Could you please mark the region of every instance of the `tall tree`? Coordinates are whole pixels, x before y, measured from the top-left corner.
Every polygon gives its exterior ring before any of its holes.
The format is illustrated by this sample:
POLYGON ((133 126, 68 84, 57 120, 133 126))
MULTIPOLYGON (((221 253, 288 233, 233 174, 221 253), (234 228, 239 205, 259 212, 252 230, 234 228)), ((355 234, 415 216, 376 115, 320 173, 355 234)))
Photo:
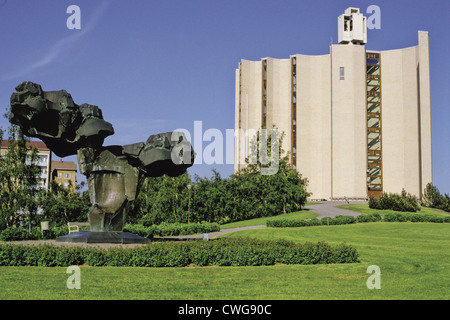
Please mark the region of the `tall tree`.
POLYGON ((137 217, 141 217, 145 224, 158 224, 162 222, 187 222, 189 218, 189 190, 187 186, 191 184, 191 180, 188 174, 185 173, 177 177, 170 177, 166 175, 152 178, 147 178, 144 182, 133 210, 137 217))
POLYGON ((52 180, 49 190, 40 189, 39 198, 39 205, 42 209, 43 213, 43 218, 48 219, 57 225, 57 226, 64 225, 69 222, 78 221, 87 221, 87 215, 90 205, 90 201, 88 191, 81 191, 84 186, 83 182, 76 186, 72 186, 72 182, 70 180, 68 188, 63 186, 52 180))
POLYGON ((37 196, 39 187, 38 185, 40 178, 40 169, 37 164, 38 158, 38 151, 36 147, 30 148, 30 140, 24 136, 20 129, 13 125, 8 129, 9 135, 6 152, 0 156, 0 226, 3 228, 19 224, 20 221, 27 223, 31 226, 34 217, 38 209, 37 196))
POLYGON ((251 154, 246 160, 247 166, 242 169, 231 177, 243 182, 251 179, 252 183, 244 183, 242 185, 252 187, 242 196, 246 197, 250 196, 255 204, 253 205, 253 211, 262 211, 256 213, 256 216, 268 216, 300 210, 309 195, 306 190, 308 180, 300 175, 299 172, 291 167, 289 159, 289 153, 284 151, 282 147, 284 137, 284 133, 280 133, 275 127, 271 131, 259 130, 250 145, 251 154))

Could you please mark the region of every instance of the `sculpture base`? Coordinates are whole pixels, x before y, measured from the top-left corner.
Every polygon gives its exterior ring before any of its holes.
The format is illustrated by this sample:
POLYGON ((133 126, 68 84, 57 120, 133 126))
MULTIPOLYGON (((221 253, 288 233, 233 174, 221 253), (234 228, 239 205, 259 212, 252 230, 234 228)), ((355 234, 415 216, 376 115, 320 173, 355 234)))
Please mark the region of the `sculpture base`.
POLYGON ((151 240, 128 232, 100 232, 82 231, 73 233, 56 238, 56 242, 82 243, 108 243, 131 244, 143 244, 151 242, 151 240))

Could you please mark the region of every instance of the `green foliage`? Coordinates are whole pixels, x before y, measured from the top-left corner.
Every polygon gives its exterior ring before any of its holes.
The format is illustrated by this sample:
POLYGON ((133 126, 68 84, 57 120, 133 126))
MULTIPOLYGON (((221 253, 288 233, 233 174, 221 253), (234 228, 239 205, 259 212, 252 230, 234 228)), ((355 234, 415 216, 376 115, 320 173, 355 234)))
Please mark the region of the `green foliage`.
MULTIPOLYGON (((24 136, 21 130, 15 126, 9 127, 8 147, 5 154, 0 155, 0 230, 10 226, 19 225, 20 222, 32 224, 38 208, 37 198, 38 188, 38 183, 40 179, 40 169, 37 163, 38 159, 37 148, 28 148, 30 140, 24 136)), ((0 141, 3 137, 0 134, 0 141)))
POLYGON ((39 205, 42 209, 43 215, 40 216, 41 220, 45 219, 51 221, 53 225, 61 226, 65 225, 69 222, 78 221, 87 221, 87 215, 90 205, 90 201, 88 191, 79 191, 84 187, 84 183, 78 185, 74 188, 70 183, 68 187, 63 186, 52 180, 49 191, 44 189, 40 190, 38 199, 39 205))
MULTIPOLYGON (((164 222, 181 223, 206 221, 210 222, 225 223, 275 215, 297 211, 305 204, 308 194, 306 190, 307 180, 301 177, 298 172, 290 167, 288 156, 281 157, 283 151, 280 147, 278 156, 272 154, 271 143, 267 152, 268 162, 259 157, 252 164, 248 157, 247 166, 227 179, 222 178, 218 172, 214 170, 211 178, 202 178, 196 175, 193 181, 185 174, 175 178, 164 176, 156 178, 150 178, 145 181, 135 207, 137 212, 136 221, 147 226, 164 222), (268 173, 263 170, 271 167, 276 168, 268 173)), ((260 136, 259 131, 252 145, 252 149, 258 151, 260 136)), ((278 141, 281 146, 282 137, 278 141)), ((268 138, 269 142, 272 136, 268 138)))
POLYGON ((268 228, 269 227, 276 227, 280 228, 287 227, 296 227, 313 226, 317 226, 322 225, 322 220, 320 220, 316 218, 313 219, 301 220, 284 219, 272 220, 268 220, 266 224, 268 228))
POLYGON ((129 232, 145 237, 149 238, 153 235, 162 236, 170 236, 185 235, 201 233, 207 233, 220 231, 220 225, 217 223, 212 223, 204 221, 200 223, 191 223, 187 224, 175 223, 166 223, 164 222, 158 225, 147 226, 139 224, 126 224, 123 231, 129 232))
MULTIPOLYGON (((153 236, 168 236, 187 235, 201 233, 207 233, 220 231, 220 225, 217 223, 202 222, 200 223, 192 223, 188 224, 174 223, 162 223, 159 225, 145 226, 141 224, 126 224, 124 227, 124 232, 130 232, 143 237, 149 238, 153 236)), ((39 227, 33 227, 30 233, 25 227, 9 227, 2 231, 0 231, 0 241, 13 241, 36 240, 54 239, 60 236, 66 235, 68 232, 67 224, 62 226, 54 226, 43 232, 39 227)))
POLYGON ((134 223, 140 222, 147 225, 158 224, 165 222, 173 223, 176 222, 188 222, 189 201, 188 186, 191 182, 189 175, 186 173, 176 177, 170 177, 166 175, 159 177, 151 178, 147 178, 144 182, 133 208, 133 212, 135 212, 135 216, 130 217, 129 222, 134 223))
POLYGON ((67 225, 63 226, 54 226, 49 228, 49 230, 45 230, 42 232, 40 228, 36 226, 31 228, 31 233, 26 228, 19 226, 20 227, 12 226, 0 231, 0 241, 14 241, 35 240, 39 240, 54 239, 60 236, 66 235, 68 233, 68 229, 67 225))
POLYGON ((14 227, 9 227, 0 232, 0 240, 3 241, 14 241, 27 240, 28 238, 28 232, 25 228, 13 226, 14 227))
POLYGON ((421 197, 421 202, 423 206, 433 208, 440 209, 445 211, 450 212, 450 197, 448 194, 442 195, 437 187, 433 186, 433 184, 432 183, 428 183, 424 191, 422 198, 421 197))
MULTIPOLYGON (((65 188, 52 181, 49 191, 39 187, 41 173, 38 164, 39 159, 37 147, 29 148, 30 139, 26 138, 19 127, 12 125, 9 129, 8 148, 6 153, 0 156, 0 230, 10 227, 28 224, 28 227, 32 229, 44 219, 50 221, 52 225, 64 225, 69 221, 87 220, 86 214, 90 205, 88 193, 79 191, 83 186, 65 188), (36 214, 40 208, 43 214, 36 214)), ((0 141, 2 138, 0 129, 0 141)))
POLYGON ((284 240, 273 241, 269 240, 260 240, 245 238, 235 238, 205 241, 161 242, 132 249, 117 248, 105 250, 97 248, 63 247, 47 246, 0 245, 0 266, 67 266, 72 265, 154 267, 181 267, 193 264, 200 266, 214 265, 225 266, 248 266, 271 265, 278 263, 287 264, 314 264, 347 263, 359 262, 359 253, 351 246, 343 244, 332 246, 324 242, 300 244, 284 240))
POLYGON ((382 221, 383 217, 378 213, 372 213, 368 214, 362 214, 356 217, 357 222, 361 223, 364 222, 377 222, 382 221))
POLYGON ((389 213, 385 215, 384 214, 383 221, 388 222, 421 222, 442 223, 449 223, 450 221, 450 216, 441 216, 426 214, 423 215, 411 213, 389 213))
POLYGON ((420 211, 420 207, 418 198, 408 193, 404 190, 402 190, 402 194, 384 193, 378 198, 371 196, 369 198, 369 207, 373 209, 386 210, 390 210, 408 212, 413 212, 420 211))
POLYGON ((419 214, 408 212, 409 213, 394 212, 390 212, 383 215, 378 213, 362 214, 356 217, 350 216, 339 215, 334 218, 329 217, 325 217, 320 220, 316 219, 304 220, 280 219, 276 220, 268 220, 266 224, 269 227, 283 228, 288 227, 320 226, 321 225, 339 225, 370 222, 419 222, 442 223, 450 223, 450 216, 439 216, 428 214, 419 214))

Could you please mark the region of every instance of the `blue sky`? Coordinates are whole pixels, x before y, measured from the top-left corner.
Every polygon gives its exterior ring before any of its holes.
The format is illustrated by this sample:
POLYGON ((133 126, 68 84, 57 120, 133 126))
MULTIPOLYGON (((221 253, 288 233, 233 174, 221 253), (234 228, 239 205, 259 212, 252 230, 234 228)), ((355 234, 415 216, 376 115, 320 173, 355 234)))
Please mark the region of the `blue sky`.
MULTIPOLYGON (((449 57, 450 1, 442 0, 376 0, 372 1, 320 0, 313 1, 271 0, 192 0, 188 1, 162 0, 158 1, 140 0, 125 1, 79 0, 0 0, 0 109, 2 113, 9 105, 9 98, 15 87, 24 80, 40 83, 45 91, 66 89, 78 104, 87 103, 98 105, 102 110, 105 119, 113 124, 116 133, 105 140, 105 145, 126 144, 144 141, 152 134, 183 128, 193 132, 194 121, 202 121, 203 131, 213 127, 223 131, 234 128, 235 69, 241 59, 258 60, 263 57, 286 58, 293 54, 327 54, 331 43, 337 44, 337 18, 348 7, 358 7, 365 13, 368 5, 378 5, 381 10, 381 29, 368 30, 368 49, 383 50, 402 48, 417 45, 417 30, 429 31, 430 37, 433 161, 433 181, 442 193, 450 193, 450 148, 449 109, 450 69, 449 57), (81 29, 69 30, 66 25, 69 15, 66 10, 69 5, 78 5, 81 10, 81 29)), ((189 171, 191 175, 211 176, 211 169, 216 168, 225 178, 233 173, 233 164, 216 165, 195 164, 189 171)), ((9 125, 2 117, 0 127, 4 129, 9 125)), ((74 156, 64 160, 77 160, 74 156)), ((203 148, 210 143, 205 140, 203 148)))

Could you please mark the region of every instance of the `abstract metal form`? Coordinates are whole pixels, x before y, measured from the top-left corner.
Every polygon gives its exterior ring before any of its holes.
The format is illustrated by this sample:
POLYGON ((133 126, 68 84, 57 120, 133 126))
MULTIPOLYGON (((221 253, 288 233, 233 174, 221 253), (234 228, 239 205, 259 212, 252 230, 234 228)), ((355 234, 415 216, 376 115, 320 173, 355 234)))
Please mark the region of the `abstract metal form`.
POLYGON ((88 188, 92 205, 88 213, 90 232, 79 232, 57 238, 57 241, 78 242, 102 242, 125 243, 147 242, 147 239, 122 231, 132 204, 136 199, 145 177, 156 177, 165 174, 173 177, 182 174, 193 164, 195 155, 193 148, 182 132, 168 132, 150 136, 147 141, 123 146, 103 146, 104 139, 114 133, 113 126, 104 120, 100 107, 88 104, 76 105, 70 94, 64 90, 54 91, 43 91, 40 85, 32 82, 24 82, 15 88, 16 92, 11 95, 11 105, 10 122, 20 127, 25 135, 41 139, 59 158, 77 154, 80 171, 87 179, 88 188))

